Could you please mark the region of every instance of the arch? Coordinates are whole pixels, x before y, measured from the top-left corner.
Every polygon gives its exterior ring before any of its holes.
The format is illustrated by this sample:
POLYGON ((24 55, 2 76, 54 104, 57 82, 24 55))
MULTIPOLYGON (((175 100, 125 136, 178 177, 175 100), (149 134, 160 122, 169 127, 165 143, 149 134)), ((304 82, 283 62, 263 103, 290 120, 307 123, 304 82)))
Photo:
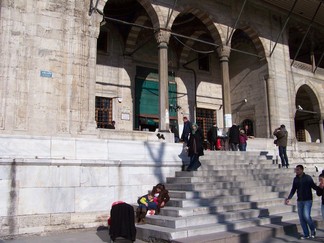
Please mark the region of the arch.
MULTIPOLYGON (((136 47, 137 39, 142 28, 136 26, 132 26, 130 31, 126 40, 125 49, 125 53, 128 54, 133 52, 136 47)), ((141 16, 137 18, 134 23, 138 25, 144 25, 147 21, 151 20, 146 16, 141 16)))
POLYGON ((178 13, 174 11, 170 19, 167 29, 171 29, 172 26, 176 18, 177 17, 181 14, 185 14, 190 13, 197 17, 205 26, 208 30, 212 38, 215 42, 217 44, 221 45, 225 39, 219 24, 214 23, 210 15, 206 12, 196 8, 194 8, 190 6, 182 6, 178 9, 178 13))
POLYGON ((296 107, 295 118, 295 128, 297 141, 302 142, 316 142, 320 141, 320 122, 321 116, 320 109, 320 105, 315 93, 311 87, 306 84, 302 84, 298 89, 296 93, 295 103, 296 107))
MULTIPOLYGON (((252 28, 248 26, 244 26, 240 28, 237 28, 237 30, 242 30, 250 39, 254 45, 254 46, 256 49, 256 54, 261 57, 264 57, 265 59, 265 50, 263 44, 260 39, 258 33, 252 28)), ((232 42, 232 39, 231 38, 230 43, 232 42)), ((233 39, 233 36, 232 37, 233 39)))
MULTIPOLYGON (((179 58, 180 63, 185 63, 191 51, 190 47, 192 47, 193 46, 195 41, 190 39, 188 39, 185 43, 185 45, 182 50, 180 56, 180 60, 179 58)), ((194 38, 198 38, 206 32, 202 31, 195 31, 190 37, 194 38)))
POLYGON ((164 22, 163 18, 162 13, 159 8, 160 7, 156 7, 152 6, 151 1, 147 0, 137 0, 142 6, 146 11, 151 20, 152 24, 154 29, 159 29, 162 23, 164 23, 164 22))
MULTIPOLYGON (((305 79, 301 80, 296 86, 296 92, 295 96, 297 96, 298 91, 302 88, 305 88, 307 90, 308 94, 312 95, 312 102, 316 104, 317 102, 318 106, 316 112, 321 112, 323 108, 322 107, 321 103, 319 102, 320 100, 320 96, 317 91, 316 87, 315 87, 305 79)), ((298 104, 295 104, 297 109, 298 104)))

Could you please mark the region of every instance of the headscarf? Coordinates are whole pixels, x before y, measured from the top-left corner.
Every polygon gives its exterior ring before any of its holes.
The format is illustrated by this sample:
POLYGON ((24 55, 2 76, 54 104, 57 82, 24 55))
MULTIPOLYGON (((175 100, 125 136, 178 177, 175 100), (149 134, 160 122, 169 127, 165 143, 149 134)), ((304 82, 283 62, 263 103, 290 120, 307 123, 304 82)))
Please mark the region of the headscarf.
POLYGON ((197 129, 192 129, 192 134, 195 134, 196 130, 197 132, 198 127, 197 123, 192 123, 192 127, 195 126, 196 128, 197 129))

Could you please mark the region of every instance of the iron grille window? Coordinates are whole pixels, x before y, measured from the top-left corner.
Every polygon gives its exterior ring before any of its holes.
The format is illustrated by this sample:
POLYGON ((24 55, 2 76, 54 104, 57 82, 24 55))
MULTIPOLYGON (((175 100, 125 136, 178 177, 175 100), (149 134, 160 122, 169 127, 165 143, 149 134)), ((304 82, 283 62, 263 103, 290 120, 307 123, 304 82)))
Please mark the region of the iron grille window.
POLYGON ((207 137, 207 133, 209 129, 213 124, 216 120, 216 111, 214 110, 207 109, 197 108, 196 114, 196 118, 198 126, 202 129, 204 136, 205 140, 207 137))
POLYGON ((96 97, 96 110, 95 108, 96 114, 96 118, 97 128, 108 128, 108 125, 112 123, 112 100, 111 98, 101 97, 96 97))

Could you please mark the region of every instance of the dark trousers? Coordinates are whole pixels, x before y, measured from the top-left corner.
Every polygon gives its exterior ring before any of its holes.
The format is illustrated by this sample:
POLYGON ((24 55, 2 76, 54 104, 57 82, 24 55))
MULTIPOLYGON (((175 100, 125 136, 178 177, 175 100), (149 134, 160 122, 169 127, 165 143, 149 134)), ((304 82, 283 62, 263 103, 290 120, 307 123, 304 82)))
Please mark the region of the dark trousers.
POLYGON ((289 166, 288 159, 286 151, 286 146, 280 146, 278 147, 279 149, 279 155, 281 159, 282 167, 286 166, 287 167, 289 166))
POLYGON ((197 154, 195 154, 191 156, 190 159, 190 163, 187 169, 187 171, 191 171, 196 170, 201 166, 201 164, 199 160, 199 155, 197 154))
POLYGON ((212 150, 216 150, 216 140, 214 141, 215 140, 211 140, 210 143, 210 149, 212 150))

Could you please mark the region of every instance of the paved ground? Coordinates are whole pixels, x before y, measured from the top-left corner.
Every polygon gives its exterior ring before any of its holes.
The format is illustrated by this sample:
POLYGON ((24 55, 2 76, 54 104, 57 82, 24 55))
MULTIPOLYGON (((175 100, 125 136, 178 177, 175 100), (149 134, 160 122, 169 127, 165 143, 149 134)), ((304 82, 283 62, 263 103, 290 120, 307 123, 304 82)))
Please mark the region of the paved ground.
MULTIPOLYGON (((0 243, 100 243, 104 242, 111 243, 110 239, 108 235, 108 228, 104 228, 99 230, 95 229, 79 230, 73 230, 66 232, 47 234, 48 235, 30 236, 22 237, 10 240, 1 240, 0 238, 0 243)), ((143 243, 145 242, 136 239, 135 243, 143 243)))
MULTIPOLYGON (((0 243, 100 243, 105 242, 110 243, 108 235, 107 230, 87 229, 89 230, 78 230, 61 233, 55 233, 44 236, 35 236, 23 237, 15 239, 9 240, 1 240, 0 238, 0 243)), ((297 236, 290 236, 274 237, 262 242, 252 242, 255 243, 284 243, 291 242, 289 243, 297 242, 302 243, 300 242, 311 243, 320 242, 324 242, 324 229, 317 229, 317 236, 315 239, 305 240, 299 240, 297 236)), ((136 240, 136 243, 144 243, 144 241, 136 240)), ((204 242, 203 236, 200 242, 204 242)), ((249 243, 247 242, 241 242, 244 243, 249 243)))

